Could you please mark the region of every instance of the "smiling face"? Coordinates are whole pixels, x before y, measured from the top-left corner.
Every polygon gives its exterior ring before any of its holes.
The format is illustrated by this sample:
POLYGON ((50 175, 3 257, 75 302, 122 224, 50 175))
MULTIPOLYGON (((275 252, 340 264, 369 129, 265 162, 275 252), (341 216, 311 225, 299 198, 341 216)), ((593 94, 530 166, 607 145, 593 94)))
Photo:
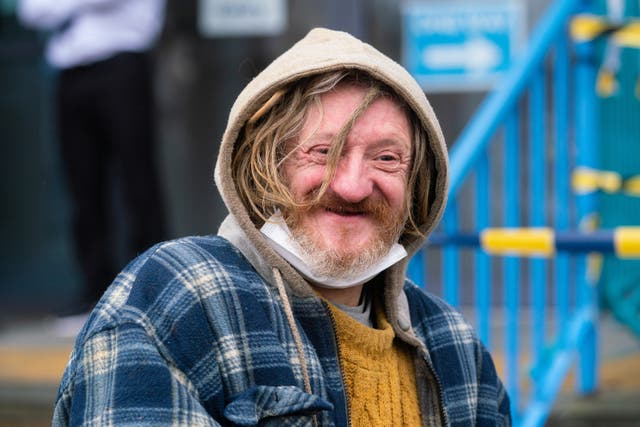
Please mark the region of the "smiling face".
POLYGON ((321 198, 307 208, 284 213, 294 236, 309 255, 311 262, 322 266, 330 274, 348 273, 353 269, 365 268, 379 260, 397 240, 406 222, 405 199, 412 152, 412 128, 405 112, 396 102, 387 96, 378 97, 358 116, 346 135, 333 176, 327 176, 327 162, 329 151, 367 94, 367 88, 344 82, 320 97, 322 109, 315 105, 310 108, 300 135, 287 144, 288 155, 283 164, 283 175, 296 202, 307 203, 316 198, 325 179, 329 180, 321 198))

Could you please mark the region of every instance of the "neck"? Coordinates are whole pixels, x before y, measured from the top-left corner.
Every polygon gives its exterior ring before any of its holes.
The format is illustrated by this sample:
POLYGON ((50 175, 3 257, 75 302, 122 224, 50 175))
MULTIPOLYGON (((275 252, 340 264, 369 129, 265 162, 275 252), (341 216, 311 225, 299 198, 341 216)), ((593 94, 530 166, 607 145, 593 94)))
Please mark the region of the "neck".
POLYGON ((323 297, 333 303, 349 306, 357 306, 360 300, 362 290, 364 285, 362 284, 351 287, 341 289, 321 287, 310 284, 316 292, 323 297))

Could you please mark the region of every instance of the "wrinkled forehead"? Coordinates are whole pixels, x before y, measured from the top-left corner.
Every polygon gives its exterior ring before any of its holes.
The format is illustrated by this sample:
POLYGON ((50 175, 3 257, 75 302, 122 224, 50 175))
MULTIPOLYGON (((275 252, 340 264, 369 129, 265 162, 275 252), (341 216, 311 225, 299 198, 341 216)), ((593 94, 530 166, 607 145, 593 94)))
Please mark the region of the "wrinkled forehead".
POLYGON ((391 102, 399 109, 408 115, 412 110, 408 106, 401 96, 388 86, 381 82, 375 79, 359 75, 357 76, 349 76, 342 80, 334 87, 321 95, 322 100, 328 97, 337 98, 345 100, 353 98, 354 104, 353 103, 354 110, 360 106, 364 102, 368 92, 375 90, 375 96, 373 100, 383 99, 391 102))
POLYGON ((361 130, 369 131, 373 129, 389 132, 390 137, 395 135, 410 142, 412 138, 412 121, 409 108, 396 96, 386 88, 379 84, 372 85, 357 81, 341 82, 329 91, 319 95, 314 103, 309 105, 298 141, 301 142, 321 131, 323 139, 327 136, 344 137, 356 126, 361 130))

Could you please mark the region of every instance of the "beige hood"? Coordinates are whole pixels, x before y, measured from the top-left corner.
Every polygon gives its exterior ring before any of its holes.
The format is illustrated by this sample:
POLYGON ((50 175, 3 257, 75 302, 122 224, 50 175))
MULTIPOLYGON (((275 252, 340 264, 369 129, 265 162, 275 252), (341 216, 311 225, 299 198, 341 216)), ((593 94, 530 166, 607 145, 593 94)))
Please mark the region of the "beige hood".
MULTIPOLYGON (((235 223, 241 228, 243 233, 267 264, 278 269, 294 294, 307 295, 312 291, 302 278, 288 263, 272 250, 261 233, 253 224, 236 190, 230 170, 234 145, 241 129, 245 123, 282 85, 306 76, 341 69, 355 69, 367 72, 396 91, 415 112, 422 123, 430 145, 428 152, 435 166, 432 172, 428 220, 419 227, 426 235, 435 227, 443 212, 446 199, 448 179, 448 165, 446 148, 440 127, 434 113, 421 88, 405 69, 372 47, 346 33, 319 28, 315 29, 279 57, 247 85, 238 97, 231 110, 227 127, 223 137, 215 171, 215 181, 235 223)), ((395 301, 404 277, 408 258, 387 270, 387 280, 394 284, 386 289, 387 296, 395 301)), ((424 238, 414 238, 405 246, 408 253, 412 256, 424 242, 424 238)))

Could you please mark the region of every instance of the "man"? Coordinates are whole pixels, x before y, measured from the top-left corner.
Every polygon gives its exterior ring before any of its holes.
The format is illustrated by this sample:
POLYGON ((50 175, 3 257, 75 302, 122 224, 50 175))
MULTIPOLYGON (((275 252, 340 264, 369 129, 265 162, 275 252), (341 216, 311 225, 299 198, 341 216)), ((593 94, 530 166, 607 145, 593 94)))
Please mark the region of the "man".
POLYGON ((156 143, 154 134, 151 50, 161 31, 164 15, 165 0, 21 0, 17 9, 22 21, 28 26, 48 32, 46 55, 48 63, 59 72, 56 81, 56 107, 58 140, 71 202, 74 245, 84 284, 81 300, 71 312, 75 314, 85 313, 98 301, 117 272, 121 256, 132 257, 163 238, 163 223, 162 204, 155 162, 156 143), (123 209, 118 216, 111 207, 114 194, 121 196, 123 209), (119 245, 125 253, 118 256, 119 245), (122 246, 114 236, 122 238, 122 246))
POLYGON ((216 182, 230 212, 216 236, 186 238, 157 245, 128 266, 106 293, 81 333, 61 384, 53 424, 228 425, 457 425, 510 425, 508 399, 490 358, 460 315, 434 296, 428 295, 404 278, 408 259, 421 245, 440 217, 445 203, 447 176, 446 150, 437 121, 420 87, 401 66, 345 33, 316 29, 276 60, 246 87, 233 106, 216 167, 216 182))

